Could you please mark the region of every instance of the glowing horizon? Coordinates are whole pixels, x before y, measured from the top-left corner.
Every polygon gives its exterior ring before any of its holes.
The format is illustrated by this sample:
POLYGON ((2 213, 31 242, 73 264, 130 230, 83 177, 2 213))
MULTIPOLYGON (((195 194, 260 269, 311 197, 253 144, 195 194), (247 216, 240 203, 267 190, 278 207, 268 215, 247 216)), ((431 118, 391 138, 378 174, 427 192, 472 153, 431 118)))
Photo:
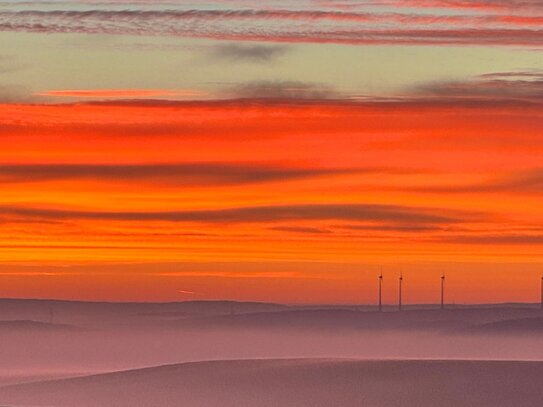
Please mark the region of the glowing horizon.
POLYGON ((305 303, 375 303, 378 268, 385 267, 385 304, 396 302, 396 277, 404 272, 404 303, 438 303, 439 276, 446 271, 449 303, 539 302, 543 229, 541 206, 543 132, 543 61, 537 56, 543 41, 543 10, 538 1, 517 3, 497 0, 421 2, 417 1, 323 2, 277 0, 263 9, 235 0, 198 6, 189 1, 170 2, 118 1, 108 5, 91 1, 13 2, 0 6, 0 37, 10 43, 0 56, 0 226, 0 297, 18 297, 152 301, 223 299, 305 303))

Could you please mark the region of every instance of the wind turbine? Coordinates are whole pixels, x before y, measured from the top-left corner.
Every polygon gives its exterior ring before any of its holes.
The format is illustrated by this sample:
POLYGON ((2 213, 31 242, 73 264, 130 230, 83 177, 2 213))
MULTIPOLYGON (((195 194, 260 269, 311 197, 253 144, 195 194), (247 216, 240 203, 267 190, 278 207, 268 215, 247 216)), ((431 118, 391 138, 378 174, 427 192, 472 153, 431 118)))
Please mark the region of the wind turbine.
POLYGON ((446 274, 442 273, 441 278, 441 310, 445 309, 444 308, 444 293, 445 279, 445 275, 446 274))
POLYGON ((543 309, 543 274, 541 277, 541 292, 540 307, 542 311, 543 309))
POLYGON ((382 310, 382 290, 383 274, 381 269, 381 271, 378 278, 379 285, 378 283, 378 309, 380 313, 382 310))
POLYGON ((400 272, 399 279, 399 283, 398 289, 399 287, 398 296, 398 310, 401 311, 402 311, 402 292, 403 276, 402 272, 400 272))

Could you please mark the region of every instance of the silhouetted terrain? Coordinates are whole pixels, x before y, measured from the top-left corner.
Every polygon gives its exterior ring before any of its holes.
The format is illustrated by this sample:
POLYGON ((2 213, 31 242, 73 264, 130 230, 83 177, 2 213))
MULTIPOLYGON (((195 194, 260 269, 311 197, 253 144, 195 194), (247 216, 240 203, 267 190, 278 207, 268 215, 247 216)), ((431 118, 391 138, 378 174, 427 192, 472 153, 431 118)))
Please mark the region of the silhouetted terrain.
POLYGON ((328 329, 365 330, 405 330, 409 331, 424 330, 452 331, 470 327, 481 324, 488 324, 506 320, 523 319, 527 317, 534 317, 542 314, 539 310, 531 308, 517 308, 494 307, 490 308, 464 308, 447 310, 427 309, 398 312, 375 312, 355 311, 348 309, 307 309, 260 313, 248 313, 239 315, 217 316, 179 321, 180 326, 218 327, 255 328, 299 329, 314 329, 319 330, 328 329))
POLYGON ((0 402, 38 406, 114 406, 122 407, 149 406, 250 407, 295 406, 299 407, 362 406, 382 407, 395 406, 409 407, 464 406, 491 407, 539 407, 543 398, 543 362, 435 361, 368 361, 346 360, 294 360, 219 361, 179 364, 78 378, 27 384, 0 388, 0 402))
POLYGON ((287 306, 277 304, 253 302, 213 301, 193 301, 162 303, 120 303, 98 302, 64 301, 52 300, 0 299, 0 320, 32 320, 48 322, 52 318, 63 323, 97 325, 143 323, 148 321, 187 317, 218 315, 227 315, 233 313, 247 313, 286 310, 287 306))
POLYGON ((538 307, 518 304, 502 304, 478 306, 456 306, 443 311, 432 305, 412 306, 400 313, 393 307, 387 307, 383 313, 372 312, 376 307, 362 306, 298 306, 267 303, 223 301, 193 301, 166 303, 116 303, 38 300, 20 300, 0 299, 0 321, 32 321, 45 323, 96 327, 126 327, 144 325, 158 325, 163 328, 194 327, 259 327, 335 329, 404 329, 408 330, 425 329, 451 329, 508 320, 540 317, 543 313, 538 307))
POLYGON ((189 407, 243 405, 349 406, 364 402, 372 406, 440 406, 455 405, 532 406, 541 386, 541 363, 519 363, 519 361, 543 362, 542 330, 543 312, 534 306, 500 305, 438 309, 429 306, 397 312, 390 308, 381 313, 354 306, 287 306, 276 304, 218 302, 197 302, 158 304, 130 304, 19 300, 0 300, 0 401, 0 405, 109 406, 165 406, 182 404, 189 407), (523 394, 522 403, 515 404, 508 398, 514 388, 523 394), (1 387, 53 379, 47 383, 10 387, 1 387), (66 381, 58 379, 90 375, 99 375, 66 381), (399 385, 393 391, 383 391, 393 384, 399 385), (213 360, 233 360, 229 362, 207 363, 213 360), (392 362, 367 362, 371 360, 396 360, 392 362), (447 402, 435 402, 444 396, 447 402))
POLYGON ((34 321, 26 320, 13 320, 11 321, 0 321, 0 333, 3 332, 10 333, 16 331, 30 332, 35 331, 60 331, 77 329, 76 327, 64 324, 57 324, 34 321))
POLYGON ((502 334, 511 335, 532 334, 539 335, 543 334, 543 317, 533 317, 531 318, 523 318, 502 320, 479 325, 471 328, 472 333, 502 334))

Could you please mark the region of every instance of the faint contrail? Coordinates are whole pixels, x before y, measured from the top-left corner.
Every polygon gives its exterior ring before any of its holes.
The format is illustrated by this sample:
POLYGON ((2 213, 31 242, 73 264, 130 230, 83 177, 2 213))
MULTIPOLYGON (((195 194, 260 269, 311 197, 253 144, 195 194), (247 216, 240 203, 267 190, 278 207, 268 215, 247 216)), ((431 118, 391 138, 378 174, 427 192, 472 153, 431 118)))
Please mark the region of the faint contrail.
POLYGON ((193 291, 183 290, 178 289, 177 292, 181 294, 194 295, 201 295, 198 293, 193 291))

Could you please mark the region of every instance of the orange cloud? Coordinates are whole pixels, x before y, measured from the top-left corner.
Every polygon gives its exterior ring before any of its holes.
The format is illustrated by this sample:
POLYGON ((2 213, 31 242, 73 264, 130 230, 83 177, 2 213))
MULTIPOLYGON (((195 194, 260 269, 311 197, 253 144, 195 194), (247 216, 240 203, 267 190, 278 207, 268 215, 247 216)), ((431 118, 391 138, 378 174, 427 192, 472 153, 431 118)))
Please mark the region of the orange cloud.
MULTIPOLYGON (((538 262, 541 252, 543 225, 539 192, 543 122, 540 103, 512 100, 475 101, 471 98, 438 97, 419 93, 400 100, 372 101, 269 99, 174 102, 141 101, 52 105, 0 105, 0 181, 0 251, 3 261, 17 265, 6 270, 1 284, 8 296, 72 296, 82 283, 89 298, 138 299, 173 299, 178 295, 171 286, 190 287, 210 298, 233 297, 240 299, 325 301, 372 300, 374 291, 370 289, 376 264, 387 263, 391 268, 408 263, 413 270, 409 284, 420 285, 412 301, 429 301, 427 277, 435 272, 438 279, 444 264, 471 264, 455 271, 458 279, 481 281, 488 265, 538 262), (85 265, 83 272, 54 275, 33 283, 34 273, 59 272, 48 264, 85 265), (191 263, 181 270, 154 263, 191 263), (140 264, 123 270, 114 267, 120 263, 140 264), (22 267, 31 263, 43 266, 37 270, 22 267)), ((503 266, 500 276, 505 282, 492 293, 473 294, 466 299, 516 298, 532 284, 527 280, 514 286, 508 278, 513 269, 503 266)), ((467 87, 457 86, 450 93, 466 92, 467 87)))

